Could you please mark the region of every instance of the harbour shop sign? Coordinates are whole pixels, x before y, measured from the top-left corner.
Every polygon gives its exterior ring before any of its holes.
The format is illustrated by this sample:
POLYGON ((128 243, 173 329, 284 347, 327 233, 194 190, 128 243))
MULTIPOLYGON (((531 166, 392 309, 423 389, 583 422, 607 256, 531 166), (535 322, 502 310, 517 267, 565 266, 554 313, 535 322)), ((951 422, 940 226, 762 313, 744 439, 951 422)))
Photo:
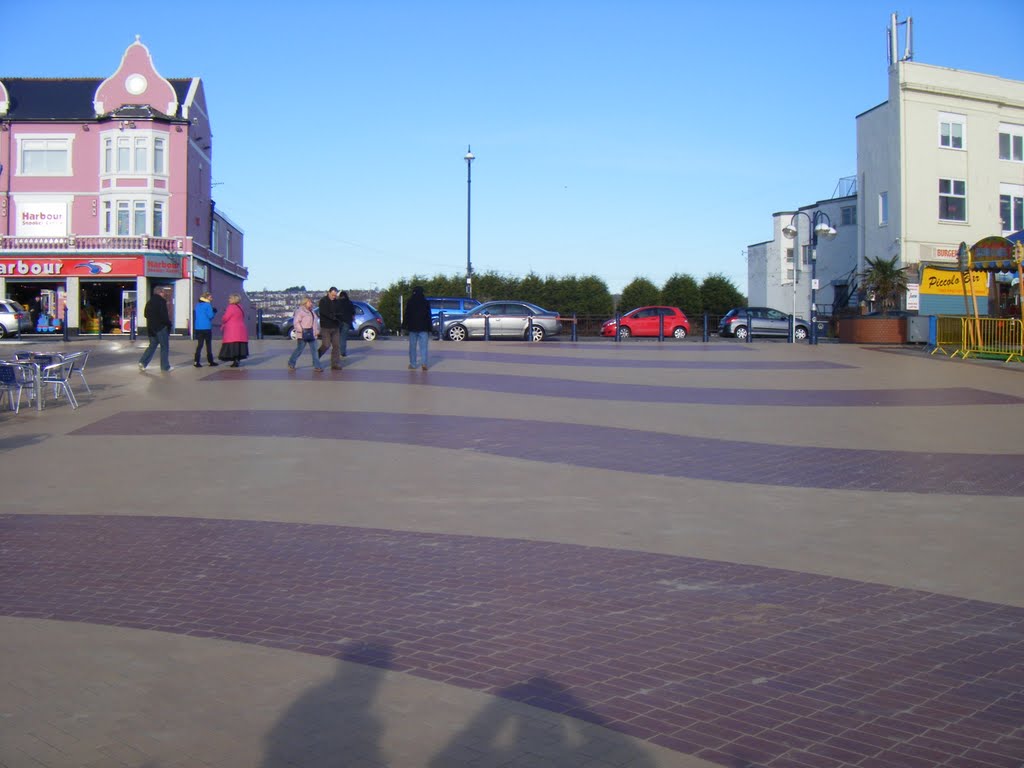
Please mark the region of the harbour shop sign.
POLYGON ((122 257, 93 255, 89 257, 65 258, 0 258, 0 277, 13 279, 26 278, 105 277, 134 277, 140 274, 143 267, 142 257, 122 257))

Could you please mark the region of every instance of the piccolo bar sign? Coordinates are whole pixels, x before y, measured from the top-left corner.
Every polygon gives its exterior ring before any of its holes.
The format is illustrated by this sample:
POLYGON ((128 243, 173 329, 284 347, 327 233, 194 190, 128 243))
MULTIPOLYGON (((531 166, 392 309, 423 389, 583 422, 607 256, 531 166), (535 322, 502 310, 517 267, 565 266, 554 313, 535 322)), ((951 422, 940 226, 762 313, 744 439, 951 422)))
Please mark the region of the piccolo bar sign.
MULTIPOLYGON (((920 283, 920 294, 957 295, 963 295, 964 291, 961 273, 957 271, 937 269, 925 266, 920 283)), ((969 271, 970 281, 968 293, 973 285, 973 292, 977 295, 987 295, 988 289, 988 277, 986 273, 978 271, 969 271)))

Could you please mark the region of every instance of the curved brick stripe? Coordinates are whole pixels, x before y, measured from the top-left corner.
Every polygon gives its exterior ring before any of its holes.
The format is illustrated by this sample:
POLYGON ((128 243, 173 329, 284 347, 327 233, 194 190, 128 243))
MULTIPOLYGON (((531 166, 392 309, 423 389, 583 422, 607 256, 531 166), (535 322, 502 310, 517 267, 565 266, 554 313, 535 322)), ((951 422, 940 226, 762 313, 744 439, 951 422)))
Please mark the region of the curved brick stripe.
MULTIPOLYGON (((446 360, 467 360, 518 365, 536 365, 599 368, 738 370, 822 370, 855 369, 854 365, 818 360, 760 360, 726 361, 705 359, 705 353, 715 351, 735 351, 734 345, 690 347, 656 346, 633 350, 622 348, 622 354, 583 357, 551 354, 505 353, 492 351, 455 349, 450 345, 432 345, 429 351, 431 359, 438 362, 446 360), (701 353, 696 358, 640 359, 626 357, 629 351, 655 352, 668 355, 681 350, 701 353)), ((375 346, 362 348, 352 357, 378 355, 407 357, 408 350, 375 346)), ((589 343, 577 348, 581 351, 593 352, 596 345, 589 343)))
POLYGON ((371 664, 519 700, 535 706, 597 721, 611 728, 729 766, 1011 766, 1024 762, 1024 609, 834 578, 688 558, 539 542, 293 524, 166 518, 7 516, 0 518, 0 614, 107 624, 259 644, 371 664))
MULTIPOLYGON (((610 383, 543 377, 480 373, 457 373, 432 370, 425 376, 418 371, 361 369, 350 367, 341 372, 333 371, 328 377, 318 376, 316 381, 335 382, 386 383, 449 387, 549 397, 655 403, 761 406, 822 407, 898 407, 968 405, 1003 405, 1024 403, 1024 398, 965 387, 939 388, 815 390, 791 389, 742 389, 610 383)), ((275 381, 295 378, 297 374, 284 370, 253 369, 221 371, 206 375, 203 380, 220 380, 275 381)))
POLYGON ((199 411, 124 411, 73 431, 71 435, 203 435, 308 437, 394 443, 472 451, 525 460, 664 476, 796 487, 813 487, 845 490, 1015 496, 1024 496, 1024 455, 930 453, 773 445, 768 451, 763 444, 601 426, 499 418, 419 414, 284 410, 199 411))

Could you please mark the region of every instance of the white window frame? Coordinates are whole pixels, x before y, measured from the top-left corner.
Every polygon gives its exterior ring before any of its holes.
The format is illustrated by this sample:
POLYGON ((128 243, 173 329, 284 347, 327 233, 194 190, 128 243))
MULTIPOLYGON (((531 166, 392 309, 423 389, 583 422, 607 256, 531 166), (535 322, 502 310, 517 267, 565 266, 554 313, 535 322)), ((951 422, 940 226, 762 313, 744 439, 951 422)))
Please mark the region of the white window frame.
POLYGON ((100 150, 102 174, 109 176, 122 175, 167 177, 167 153, 168 143, 166 135, 158 132, 132 130, 134 131, 108 131, 103 137, 100 150))
POLYGON ((939 113, 938 122, 938 144, 941 148, 962 151, 967 149, 967 119, 965 115, 950 113, 939 113), (956 137, 954 127, 960 127, 960 136, 956 137), (955 145, 958 137, 960 146, 955 145))
POLYGON ((855 205, 850 206, 845 206, 840 208, 840 226, 855 226, 857 222, 857 209, 855 205))
POLYGON ((998 156, 1000 160, 1024 163, 1024 126, 1020 125, 1001 123, 999 126, 998 156), (1006 136, 1006 152, 1004 156, 1003 146, 1004 136, 1006 136))
POLYGON ((939 221, 946 222, 965 223, 967 220, 967 204, 966 181, 962 179, 940 178, 938 186, 939 190, 939 221), (963 218, 944 218, 942 215, 942 204, 944 198, 963 200, 963 218))
POLYGON ((26 134, 17 138, 18 176, 35 177, 68 177, 73 175, 73 143, 75 138, 73 134, 26 134), (26 172, 25 154, 26 150, 33 151, 54 152, 63 152, 66 159, 65 168, 58 170, 45 170, 41 172, 26 172), (37 147, 33 145, 44 145, 37 147))
POLYGON ((889 216, 888 191, 879 193, 878 198, 878 226, 888 226, 889 216))
POLYGON ((167 203, 165 199, 148 196, 109 196, 102 201, 101 234, 114 237, 136 237, 147 236, 159 238, 165 237, 167 222, 167 203), (162 231, 154 231, 158 223, 162 231))
POLYGON ((1010 234, 1024 229, 1024 185, 1016 185, 1000 183, 1000 219, 1003 234, 1010 234), (1009 209, 1009 229, 1005 226, 1007 219, 1004 215, 1004 204, 1009 209))

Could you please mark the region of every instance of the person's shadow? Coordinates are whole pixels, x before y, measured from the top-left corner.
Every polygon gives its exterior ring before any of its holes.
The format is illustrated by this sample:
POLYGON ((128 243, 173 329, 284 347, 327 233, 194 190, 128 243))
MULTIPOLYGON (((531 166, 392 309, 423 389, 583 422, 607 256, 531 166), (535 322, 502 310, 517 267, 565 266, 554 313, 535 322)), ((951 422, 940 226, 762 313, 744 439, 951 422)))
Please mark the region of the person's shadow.
POLYGON ((355 764, 377 765, 385 762, 379 751, 381 724, 371 711, 381 676, 365 666, 388 669, 393 654, 388 644, 368 642, 346 651, 343 660, 356 664, 339 663, 332 678, 310 689, 296 700, 268 733, 261 768, 275 768, 311 764, 341 768, 355 764))
POLYGON ((536 676, 524 682, 511 685, 494 694, 496 698, 477 714, 427 765, 431 768, 449 768, 481 760, 488 765, 509 764, 529 753, 544 764, 553 766, 571 766, 585 764, 603 757, 613 756, 616 765, 627 765, 631 768, 654 768, 655 763, 633 740, 615 731, 598 727, 604 722, 600 716, 588 710, 567 688, 546 676, 536 676), (552 727, 550 719, 531 717, 526 709, 531 698, 543 700, 551 706, 543 709, 566 713, 572 719, 560 718, 558 727, 552 727))

